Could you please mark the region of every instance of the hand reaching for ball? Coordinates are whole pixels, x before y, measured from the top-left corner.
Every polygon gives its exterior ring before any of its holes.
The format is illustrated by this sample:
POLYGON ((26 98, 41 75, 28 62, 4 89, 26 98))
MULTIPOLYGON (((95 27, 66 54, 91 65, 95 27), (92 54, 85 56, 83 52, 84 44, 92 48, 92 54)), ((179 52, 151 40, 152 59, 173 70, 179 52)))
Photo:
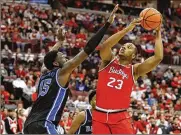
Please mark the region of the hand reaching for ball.
POLYGON ((155 29, 157 33, 159 31, 161 30, 161 24, 155 29))
POLYGON ((60 26, 62 27, 58 28, 56 35, 58 40, 61 41, 63 41, 65 38, 66 31, 64 26, 60 26))
POLYGON ((115 14, 117 11, 119 7, 118 3, 114 8, 110 15, 108 19, 108 21, 111 25, 113 23, 115 18, 115 14))
POLYGON ((129 24, 128 28, 131 32, 133 30, 136 25, 140 25, 143 18, 141 17, 136 19, 135 19, 129 24))

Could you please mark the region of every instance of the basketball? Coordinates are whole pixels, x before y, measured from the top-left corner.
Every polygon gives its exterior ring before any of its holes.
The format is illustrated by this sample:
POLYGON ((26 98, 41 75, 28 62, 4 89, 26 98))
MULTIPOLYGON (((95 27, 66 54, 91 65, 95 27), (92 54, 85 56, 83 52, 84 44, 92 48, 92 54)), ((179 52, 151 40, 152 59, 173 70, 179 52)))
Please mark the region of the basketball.
POLYGON ((143 12, 140 13, 140 17, 143 17, 143 20, 141 21, 141 25, 144 29, 149 30, 153 30, 157 28, 161 23, 162 21, 162 17, 160 12, 153 8, 147 8, 141 11, 143 12))

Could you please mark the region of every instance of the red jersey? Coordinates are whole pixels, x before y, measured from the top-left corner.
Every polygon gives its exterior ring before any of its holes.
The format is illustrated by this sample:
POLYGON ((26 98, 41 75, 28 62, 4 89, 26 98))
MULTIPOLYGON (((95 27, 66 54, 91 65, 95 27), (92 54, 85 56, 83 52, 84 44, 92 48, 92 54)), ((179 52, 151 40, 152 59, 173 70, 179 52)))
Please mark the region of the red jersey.
POLYGON ((96 96, 96 105, 104 109, 125 109, 129 108, 130 104, 130 97, 132 90, 133 85, 134 87, 133 69, 133 65, 124 66, 119 64, 117 59, 115 58, 104 68, 99 71, 99 77, 97 85, 96 96))

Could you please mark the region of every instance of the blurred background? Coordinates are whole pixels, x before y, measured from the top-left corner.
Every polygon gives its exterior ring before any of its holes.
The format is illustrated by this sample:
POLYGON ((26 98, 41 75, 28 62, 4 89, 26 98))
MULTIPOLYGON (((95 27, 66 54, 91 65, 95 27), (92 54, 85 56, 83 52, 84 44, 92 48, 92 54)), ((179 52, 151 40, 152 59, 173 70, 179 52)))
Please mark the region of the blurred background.
MULTIPOLYGON (((1 108, 0 134, 15 134, 22 133, 23 124, 31 108, 32 103, 36 100, 37 96, 36 89, 37 83, 40 76, 40 69, 45 55, 56 42, 56 38, 55 34, 58 27, 64 25, 68 33, 65 41, 60 49, 67 57, 72 58, 85 46, 87 41, 105 22, 110 12, 113 8, 115 4, 119 3, 119 9, 115 20, 104 37, 103 41, 113 34, 125 28, 133 19, 138 17, 140 12, 145 8, 150 7, 155 8, 161 12, 163 16, 162 34, 164 49, 164 58, 158 67, 148 74, 139 78, 132 91, 130 108, 128 110, 133 119, 134 131, 138 134, 142 133, 147 134, 151 133, 158 134, 160 133, 169 134, 181 133, 181 0, 1 0, 1 67, 1 83, 0 87, 1 95, 1 108)), ((69 85, 70 93, 62 118, 59 124, 64 130, 68 131, 71 125, 73 119, 80 111, 90 107, 87 96, 89 91, 95 89, 98 76, 98 69, 100 62, 99 52, 96 51, 91 55, 77 68, 73 71, 69 85)), ((140 25, 131 32, 126 35, 113 49, 114 54, 116 55, 120 46, 127 42, 132 42, 137 46, 139 53, 137 58, 133 63, 141 62, 148 57, 152 56, 154 52, 154 31, 145 31, 140 25)))

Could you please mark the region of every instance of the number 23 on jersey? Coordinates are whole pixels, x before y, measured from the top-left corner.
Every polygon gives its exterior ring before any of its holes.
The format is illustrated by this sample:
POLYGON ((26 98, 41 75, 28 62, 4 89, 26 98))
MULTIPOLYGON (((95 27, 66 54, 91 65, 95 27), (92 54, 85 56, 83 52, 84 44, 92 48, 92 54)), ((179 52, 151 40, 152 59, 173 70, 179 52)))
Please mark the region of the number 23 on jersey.
POLYGON ((123 85, 123 81, 122 80, 118 80, 112 77, 111 78, 110 76, 109 81, 107 84, 108 87, 115 88, 118 90, 122 90, 121 89, 123 85))

